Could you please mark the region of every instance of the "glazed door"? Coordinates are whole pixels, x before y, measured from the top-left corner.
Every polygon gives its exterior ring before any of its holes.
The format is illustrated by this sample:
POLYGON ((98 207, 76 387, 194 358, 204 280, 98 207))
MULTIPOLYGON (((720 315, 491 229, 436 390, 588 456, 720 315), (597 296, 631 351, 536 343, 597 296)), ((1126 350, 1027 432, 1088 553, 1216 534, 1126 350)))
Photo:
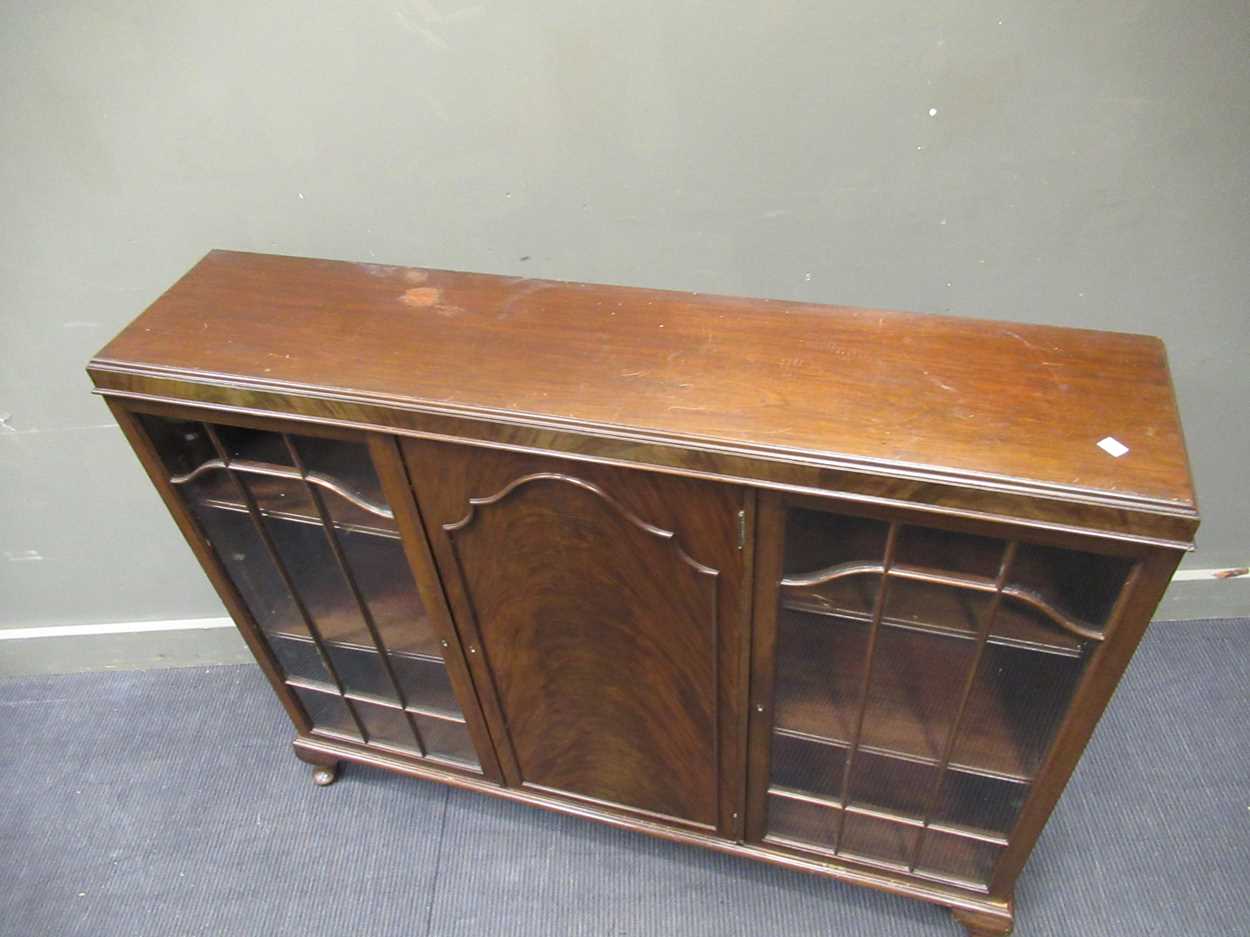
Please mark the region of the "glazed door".
POLYGON ((211 550, 210 576, 221 572, 227 605, 238 596, 238 625, 278 681, 277 687, 300 732, 451 770, 498 779, 492 749, 431 568, 393 439, 311 427, 304 428, 195 411, 172 411, 172 415, 120 414, 124 426, 134 421, 136 446, 157 456, 159 482, 167 486, 174 516, 186 513, 199 540, 211 550))
POLYGON ((750 550, 743 549, 751 520, 751 493, 743 488, 634 470, 422 440, 402 444, 414 488, 508 784, 630 814, 736 836, 744 810, 744 705, 750 550))
POLYGON ((1000 531, 970 532, 933 523, 847 513, 802 499, 761 494, 757 580, 748 839, 787 850, 836 857, 978 892, 988 892, 1053 743, 1092 656, 1105 638, 1133 567, 1133 558, 1046 545, 1000 531))

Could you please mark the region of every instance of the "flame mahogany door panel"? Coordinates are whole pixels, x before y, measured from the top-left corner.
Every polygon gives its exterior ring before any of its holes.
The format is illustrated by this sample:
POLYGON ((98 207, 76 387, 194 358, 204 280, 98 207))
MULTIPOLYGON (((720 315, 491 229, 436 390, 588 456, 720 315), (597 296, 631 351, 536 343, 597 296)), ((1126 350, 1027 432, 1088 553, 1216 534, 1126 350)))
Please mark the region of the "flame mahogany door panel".
POLYGON ((413 485, 508 784, 735 837, 740 836, 745 750, 743 737, 750 551, 742 548, 751 514, 751 492, 737 486, 534 455, 422 440, 405 440, 403 448, 413 485))

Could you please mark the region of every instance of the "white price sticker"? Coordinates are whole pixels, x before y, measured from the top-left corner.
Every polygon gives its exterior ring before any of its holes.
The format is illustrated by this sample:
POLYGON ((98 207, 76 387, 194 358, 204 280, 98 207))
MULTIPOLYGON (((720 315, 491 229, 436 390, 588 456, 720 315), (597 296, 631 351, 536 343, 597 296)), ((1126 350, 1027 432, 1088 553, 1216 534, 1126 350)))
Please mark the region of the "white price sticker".
POLYGON ((1129 452, 1129 448, 1113 437, 1107 436, 1098 442, 1097 446, 1115 458, 1119 458, 1129 452))

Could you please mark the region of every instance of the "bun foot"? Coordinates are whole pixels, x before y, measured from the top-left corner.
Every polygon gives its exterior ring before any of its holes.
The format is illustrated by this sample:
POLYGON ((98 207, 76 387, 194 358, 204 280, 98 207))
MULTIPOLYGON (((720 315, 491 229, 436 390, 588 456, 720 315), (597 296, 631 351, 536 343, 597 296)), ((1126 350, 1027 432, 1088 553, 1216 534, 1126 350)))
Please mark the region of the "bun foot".
POLYGON ((302 761, 312 766, 313 782, 319 786, 327 786, 333 783, 337 778, 339 766, 339 760, 332 755, 304 747, 300 743, 301 739, 296 739, 293 747, 296 757, 302 761))
POLYGON ((314 765, 312 773, 314 783, 320 786, 328 786, 334 783, 337 778, 338 772, 337 765, 326 766, 324 765, 314 765))
POLYGON ((1007 910, 1002 916, 985 912, 953 909, 951 913, 956 922, 962 925, 966 930, 969 937, 1006 937, 1011 934, 1014 922, 1011 911, 1007 910))

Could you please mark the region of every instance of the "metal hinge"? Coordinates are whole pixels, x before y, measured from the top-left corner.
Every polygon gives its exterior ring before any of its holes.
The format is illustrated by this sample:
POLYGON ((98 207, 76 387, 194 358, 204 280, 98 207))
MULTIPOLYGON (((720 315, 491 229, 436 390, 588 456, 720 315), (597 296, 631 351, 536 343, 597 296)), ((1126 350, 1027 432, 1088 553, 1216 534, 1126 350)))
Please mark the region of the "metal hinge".
POLYGON ((746 513, 744 509, 738 511, 737 515, 738 525, 738 540, 737 549, 741 551, 744 549, 746 538, 746 513))

